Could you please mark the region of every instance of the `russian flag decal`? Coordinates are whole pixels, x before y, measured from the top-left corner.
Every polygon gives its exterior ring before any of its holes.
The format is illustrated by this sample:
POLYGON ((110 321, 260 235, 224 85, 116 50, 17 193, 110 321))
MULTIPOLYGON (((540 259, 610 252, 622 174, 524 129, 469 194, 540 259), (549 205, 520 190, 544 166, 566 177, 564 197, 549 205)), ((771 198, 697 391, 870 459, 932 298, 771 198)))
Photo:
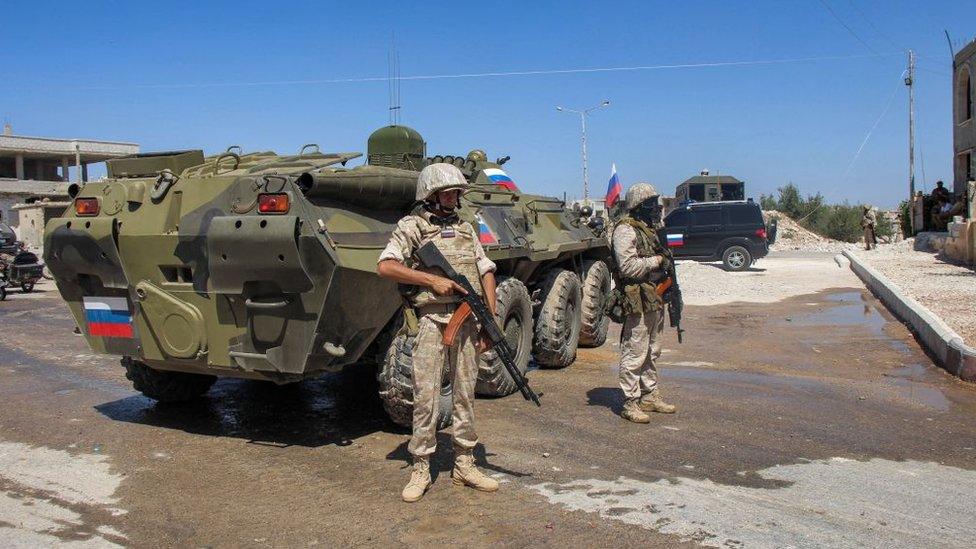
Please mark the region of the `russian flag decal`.
POLYGON ((496 235, 486 223, 479 213, 476 218, 478 225, 479 240, 481 244, 497 244, 498 242, 496 235))
POLYGON ((666 234, 667 244, 668 247, 680 247, 684 245, 683 238, 683 234, 679 233, 675 234, 666 234))
POLYGON ((112 337, 132 339, 134 337, 132 319, 127 299, 122 297, 83 297, 85 317, 89 336, 112 337))
POLYGON ((488 179, 489 182, 499 185, 509 190, 514 191, 518 190, 514 182, 503 170, 494 168, 488 168, 483 170, 483 172, 488 179))

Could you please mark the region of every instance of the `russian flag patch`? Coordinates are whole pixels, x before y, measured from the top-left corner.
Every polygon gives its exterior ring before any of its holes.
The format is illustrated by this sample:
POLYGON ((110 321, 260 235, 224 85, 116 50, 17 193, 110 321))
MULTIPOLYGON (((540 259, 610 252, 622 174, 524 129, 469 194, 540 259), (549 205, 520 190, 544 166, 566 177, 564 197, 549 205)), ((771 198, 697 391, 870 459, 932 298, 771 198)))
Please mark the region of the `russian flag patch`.
POLYGON ((518 190, 514 182, 503 170, 495 168, 488 168, 483 170, 483 172, 488 179, 489 183, 497 184, 508 190, 514 191, 518 190))
POLYGON ((133 339, 134 335, 132 318, 127 299, 122 297, 83 297, 85 317, 89 336, 110 337, 133 339))
POLYGON ((683 234, 679 233, 675 234, 667 234, 666 237, 668 247, 680 247, 684 245, 683 238, 683 234))
POLYGON ((481 244, 497 244, 498 240, 495 234, 484 220, 482 216, 479 213, 476 218, 478 225, 479 240, 481 244))

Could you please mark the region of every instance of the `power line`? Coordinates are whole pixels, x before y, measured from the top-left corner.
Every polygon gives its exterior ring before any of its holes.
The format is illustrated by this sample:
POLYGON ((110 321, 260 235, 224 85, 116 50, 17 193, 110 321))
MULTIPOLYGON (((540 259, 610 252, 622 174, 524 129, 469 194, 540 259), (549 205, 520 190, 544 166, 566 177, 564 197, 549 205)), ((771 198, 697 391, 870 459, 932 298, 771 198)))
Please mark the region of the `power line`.
POLYGON ((849 0, 849 3, 861 16, 875 32, 877 34, 886 40, 892 47, 901 49, 887 34, 883 33, 859 7, 855 4, 853 0, 849 0))
POLYGON ((834 18, 836 20, 855 38, 866 47, 866 48, 877 56, 881 55, 865 41, 849 26, 839 17, 825 0, 820 0, 821 3, 834 18))
MULTIPOLYGON (((901 52, 867 55, 846 55, 736 61, 632 66, 588 68, 530 70, 495 72, 399 76, 399 80, 419 81, 434 80, 478 78, 533 76, 556 75, 686 69, 774 65, 827 61, 840 61, 901 55, 901 52)), ((145 84, 92 86, 77 87, 73 90, 97 91, 130 89, 175 89, 301 85, 314 85, 356 83, 389 82, 390 76, 385 76, 257 81, 145 84)))

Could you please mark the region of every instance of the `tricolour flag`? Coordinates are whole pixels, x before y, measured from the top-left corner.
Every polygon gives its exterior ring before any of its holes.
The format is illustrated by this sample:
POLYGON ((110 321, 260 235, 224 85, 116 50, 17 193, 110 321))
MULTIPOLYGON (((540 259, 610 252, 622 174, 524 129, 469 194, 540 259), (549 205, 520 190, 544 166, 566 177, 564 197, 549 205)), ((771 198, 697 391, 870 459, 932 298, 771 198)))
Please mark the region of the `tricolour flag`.
POLYGON ((612 171, 605 199, 605 205, 607 209, 611 208, 618 200, 622 191, 622 187, 616 171, 615 164, 612 164, 612 171))
POLYGON ((495 168, 488 168, 483 170, 489 182, 499 185, 509 190, 514 191, 518 190, 514 182, 503 170, 495 168))
POLYGON ((126 298, 120 297, 84 297, 83 300, 85 317, 89 335, 102 337, 133 338, 133 329, 132 318, 126 298))
POLYGON ((483 244, 497 244, 498 242, 496 235, 486 223, 480 214, 475 217, 478 223, 479 241, 483 244))
POLYGON ((683 233, 677 233, 675 234, 666 234, 667 247, 680 247, 684 245, 683 238, 683 233))

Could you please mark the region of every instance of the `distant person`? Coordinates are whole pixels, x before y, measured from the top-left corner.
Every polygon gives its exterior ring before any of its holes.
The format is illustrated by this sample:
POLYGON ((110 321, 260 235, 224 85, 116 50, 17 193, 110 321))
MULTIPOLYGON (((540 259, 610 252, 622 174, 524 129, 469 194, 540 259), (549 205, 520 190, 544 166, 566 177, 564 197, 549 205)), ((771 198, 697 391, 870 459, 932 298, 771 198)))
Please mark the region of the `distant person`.
POLYGON ((864 231, 865 249, 870 250, 877 247, 876 232, 877 218, 872 206, 868 204, 863 204, 863 213, 860 224, 864 231))
POLYGON ((950 211, 951 206, 946 198, 938 198, 930 211, 930 222, 934 231, 946 231, 946 226, 945 215, 950 211))
POLYGON ((940 180, 941 181, 937 181, 936 186, 932 191, 931 195, 935 200, 941 199, 947 202, 951 201, 951 193, 944 187, 944 183, 940 180))
POLYGON ((960 196, 952 205, 947 201, 943 203, 937 216, 938 222, 943 228, 947 228, 948 223, 957 215, 962 215, 965 210, 965 202, 960 196))
POLYGON ((627 213, 615 226, 612 233, 612 245, 615 262, 614 279, 623 296, 623 322, 620 342, 619 383, 625 399, 621 417, 636 423, 650 423, 648 412, 674 413, 676 407, 664 401, 659 389, 655 361, 661 354, 660 335, 663 329, 664 315, 664 303, 655 290, 665 271, 665 249, 659 239, 657 231, 661 225, 661 207, 658 193, 652 185, 638 182, 627 191, 624 202, 627 213))

